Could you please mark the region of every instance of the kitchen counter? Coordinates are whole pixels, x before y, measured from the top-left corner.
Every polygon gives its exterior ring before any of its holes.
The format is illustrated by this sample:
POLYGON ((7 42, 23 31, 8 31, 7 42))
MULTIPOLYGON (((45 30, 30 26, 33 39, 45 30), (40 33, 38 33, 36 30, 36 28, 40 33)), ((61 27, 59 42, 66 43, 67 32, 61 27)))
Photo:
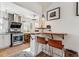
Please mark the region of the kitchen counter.
POLYGON ((53 40, 55 38, 52 36, 56 35, 62 38, 63 40, 64 38, 64 36, 68 34, 67 33, 63 33, 53 32, 27 32, 25 33, 32 35, 40 36, 44 37, 42 36, 46 37, 43 35, 50 35, 53 40))
POLYGON ((8 32, 2 32, 4 33, 0 33, 0 35, 2 35, 11 34, 8 32))
POLYGON ((53 37, 53 35, 57 35, 62 37, 62 39, 64 39, 64 35, 67 35, 67 33, 63 33, 53 32, 24 32, 32 35, 40 34, 51 35, 52 39, 53 37))
MULTIPOLYGON (((30 47, 31 47, 32 50, 31 50, 31 52, 33 54, 33 56, 35 56, 40 53, 39 52, 41 52, 42 51, 42 48, 40 48, 42 46, 37 43, 37 36, 41 36, 41 37, 49 38, 49 39, 51 38, 54 39, 55 37, 54 37, 55 34, 57 36, 61 38, 64 39, 64 36, 67 35, 67 33, 58 33, 58 32, 31 32, 31 33, 30 32, 26 32, 26 33, 31 34, 31 44, 30 44, 31 45, 30 47), (49 36, 47 37, 47 36, 49 36), (38 49, 37 48, 38 48, 38 49), (37 49, 37 50, 36 50, 37 49)), ((46 51, 47 53, 50 53, 46 51)), ((49 49, 48 50, 49 51, 49 49)), ((47 46, 48 47, 48 46, 47 46)))
POLYGON ((67 33, 63 33, 51 32, 26 32, 24 33, 31 34, 58 34, 67 35, 67 33))

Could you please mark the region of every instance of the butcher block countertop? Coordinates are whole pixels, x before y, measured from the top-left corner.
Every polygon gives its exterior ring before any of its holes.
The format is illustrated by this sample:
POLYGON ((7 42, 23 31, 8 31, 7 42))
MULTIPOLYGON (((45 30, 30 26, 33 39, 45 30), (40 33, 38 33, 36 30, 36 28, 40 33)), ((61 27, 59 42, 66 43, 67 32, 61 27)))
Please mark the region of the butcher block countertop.
POLYGON ((61 38, 64 39, 64 36, 68 34, 67 33, 63 33, 53 32, 25 32, 28 34, 35 35, 40 34, 51 35, 52 40, 53 39, 53 35, 56 35, 60 36, 61 34, 61 38))
POLYGON ((67 35, 67 33, 63 33, 53 32, 26 32, 24 33, 31 34, 51 34, 62 35, 67 35))

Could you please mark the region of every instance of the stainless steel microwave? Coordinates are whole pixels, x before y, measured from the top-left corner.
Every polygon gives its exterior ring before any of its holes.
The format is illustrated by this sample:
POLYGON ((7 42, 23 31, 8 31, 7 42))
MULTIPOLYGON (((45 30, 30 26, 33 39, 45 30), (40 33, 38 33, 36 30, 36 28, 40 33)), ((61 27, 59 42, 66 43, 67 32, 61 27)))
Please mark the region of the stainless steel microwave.
POLYGON ((10 24, 10 28, 21 28, 22 23, 18 22, 11 22, 10 24))
POLYGON ((10 27, 11 28, 21 28, 22 23, 16 22, 11 22, 10 27))

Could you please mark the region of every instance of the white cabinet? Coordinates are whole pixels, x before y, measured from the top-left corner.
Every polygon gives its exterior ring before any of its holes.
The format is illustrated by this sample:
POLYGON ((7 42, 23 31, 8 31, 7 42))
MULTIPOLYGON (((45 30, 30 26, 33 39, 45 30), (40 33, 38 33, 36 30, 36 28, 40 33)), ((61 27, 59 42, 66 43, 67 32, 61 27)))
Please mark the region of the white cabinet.
POLYGON ((22 16, 17 15, 19 14, 14 14, 14 22, 21 22, 21 18, 22 16))
POLYGON ((3 44, 4 46, 3 41, 3 35, 0 35, 0 48, 3 48, 3 44))
POLYGON ((20 15, 13 13, 15 14, 8 13, 8 18, 10 22, 21 22, 22 15, 21 17, 20 15))
POLYGON ((10 34, 0 34, 0 49, 9 47, 10 45, 10 34))
POLYGON ((5 18, 0 17, 0 33, 7 32, 8 32, 8 20, 4 19, 5 18))
POLYGON ((11 46, 10 45, 11 40, 10 39, 10 34, 6 35, 2 35, 4 36, 4 42, 3 45, 4 43, 4 48, 11 46))

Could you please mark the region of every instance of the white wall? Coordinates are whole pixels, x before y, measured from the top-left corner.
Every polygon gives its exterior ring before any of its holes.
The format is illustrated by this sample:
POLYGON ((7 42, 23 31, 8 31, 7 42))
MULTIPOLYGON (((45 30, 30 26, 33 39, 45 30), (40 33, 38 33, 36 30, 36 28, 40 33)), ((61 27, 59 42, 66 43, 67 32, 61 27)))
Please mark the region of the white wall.
POLYGON ((63 32, 68 33, 67 37, 66 35, 64 41, 65 48, 71 49, 79 52, 79 25, 78 27, 79 23, 79 16, 76 16, 76 3, 74 2, 56 2, 52 3, 52 4, 48 9, 48 10, 58 7, 62 8, 60 10, 60 19, 56 20, 54 20, 48 21, 48 25, 49 23, 52 27, 52 31, 55 32, 63 32))

